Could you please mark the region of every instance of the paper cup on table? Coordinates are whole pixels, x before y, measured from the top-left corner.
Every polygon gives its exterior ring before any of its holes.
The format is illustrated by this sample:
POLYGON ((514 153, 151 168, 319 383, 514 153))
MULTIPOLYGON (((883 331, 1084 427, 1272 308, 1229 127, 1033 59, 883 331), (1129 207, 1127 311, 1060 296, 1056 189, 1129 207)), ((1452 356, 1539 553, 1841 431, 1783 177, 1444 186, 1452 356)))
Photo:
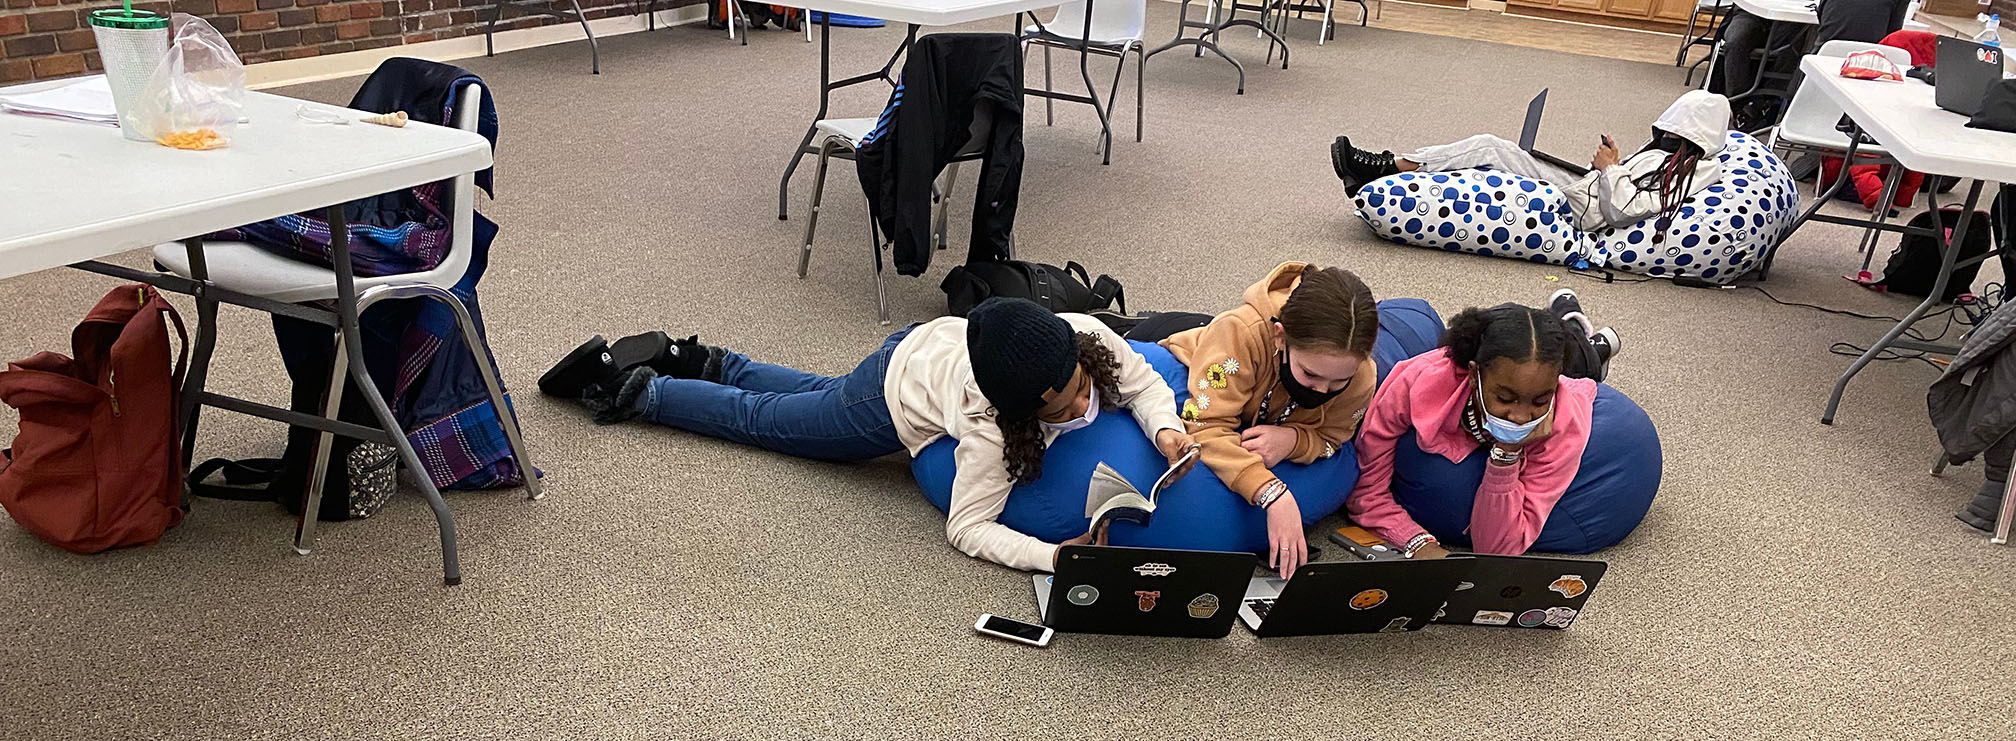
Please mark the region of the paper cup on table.
POLYGON ((132 116, 144 89, 169 48, 169 19, 147 11, 115 9, 102 9, 90 12, 88 18, 94 34, 123 134, 128 139, 146 141, 132 124, 132 116))

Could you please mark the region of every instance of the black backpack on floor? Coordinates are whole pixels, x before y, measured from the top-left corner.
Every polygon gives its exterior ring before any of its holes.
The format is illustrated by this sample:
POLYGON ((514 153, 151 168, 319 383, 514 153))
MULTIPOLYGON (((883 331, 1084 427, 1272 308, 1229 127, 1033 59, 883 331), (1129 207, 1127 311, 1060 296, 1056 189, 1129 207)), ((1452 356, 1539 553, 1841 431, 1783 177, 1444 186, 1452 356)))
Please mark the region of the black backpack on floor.
MULTIPOLYGON (((1920 296, 1929 295, 1938 277, 1943 259, 1938 238, 1922 234, 1905 234, 1885 265, 1882 279, 1875 284, 1891 292, 1920 296)), ((1964 210, 1956 207, 1940 208, 1937 225, 1949 238, 1961 240, 1957 263, 1982 256, 1989 250, 1993 225, 1990 213, 1976 211, 1965 236, 1952 234, 1964 210)), ((1955 269, 1940 300, 1949 301, 1961 294, 1970 292, 1980 267, 1978 263, 1955 269)), ((1908 228, 1928 230, 1935 228, 1933 212, 1927 211, 1916 216, 1908 224, 1908 228)))
POLYGON ((973 262, 953 268, 941 284, 941 288, 947 295, 949 315, 962 317, 981 302, 994 297, 1024 298, 1032 301, 1055 313, 1083 313, 1116 307, 1125 314, 1124 289, 1118 281, 1104 274, 1093 280, 1086 269, 1074 261, 1062 268, 1052 265, 1016 260, 973 262))

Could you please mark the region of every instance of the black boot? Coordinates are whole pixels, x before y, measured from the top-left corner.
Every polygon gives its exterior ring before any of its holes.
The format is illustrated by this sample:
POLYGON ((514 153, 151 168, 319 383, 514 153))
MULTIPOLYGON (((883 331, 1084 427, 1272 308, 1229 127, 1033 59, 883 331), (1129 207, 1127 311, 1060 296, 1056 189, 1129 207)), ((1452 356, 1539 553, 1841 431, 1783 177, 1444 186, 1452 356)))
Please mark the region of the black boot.
POLYGON ((671 341, 667 347, 661 362, 653 362, 660 375, 676 378, 720 382, 722 373, 722 362, 728 351, 720 347, 698 343, 697 334, 683 339, 671 341))
POLYGON ((597 425, 613 425, 632 419, 643 414, 638 402, 658 375, 649 368, 640 366, 631 369, 614 382, 589 385, 582 393, 579 400, 589 409, 597 425))
POLYGON ((1955 515, 1957 520, 1984 532, 1992 532, 2002 503, 2006 482, 1991 480, 1986 480, 1971 502, 1961 511, 1955 515))
POLYGON ((617 364, 606 340, 600 335, 596 335, 569 353, 539 378, 538 385, 542 393, 563 398, 578 398, 586 387, 615 379, 624 367, 617 364))
POLYGON ((1345 186, 1347 195, 1354 196, 1365 183, 1399 172, 1394 155, 1389 151, 1374 153, 1353 147, 1347 136, 1339 136, 1333 142, 1331 149, 1333 169, 1345 186))

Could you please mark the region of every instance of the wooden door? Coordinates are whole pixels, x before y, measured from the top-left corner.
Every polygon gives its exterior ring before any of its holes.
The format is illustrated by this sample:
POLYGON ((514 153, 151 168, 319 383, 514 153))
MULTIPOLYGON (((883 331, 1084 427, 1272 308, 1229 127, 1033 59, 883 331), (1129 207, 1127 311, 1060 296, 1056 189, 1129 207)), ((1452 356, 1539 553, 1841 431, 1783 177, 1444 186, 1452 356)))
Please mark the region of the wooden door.
POLYGON ((1557 7, 1571 9, 1598 11, 1602 10, 1606 0, 1559 0, 1557 7))

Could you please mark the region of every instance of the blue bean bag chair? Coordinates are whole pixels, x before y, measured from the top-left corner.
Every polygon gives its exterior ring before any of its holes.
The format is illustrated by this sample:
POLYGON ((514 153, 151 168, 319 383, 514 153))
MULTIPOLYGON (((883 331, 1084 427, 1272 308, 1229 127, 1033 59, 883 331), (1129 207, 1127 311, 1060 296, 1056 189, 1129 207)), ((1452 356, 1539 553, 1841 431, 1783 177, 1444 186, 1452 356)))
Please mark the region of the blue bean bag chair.
MULTIPOLYGON (((1043 477, 1014 489, 997 521, 1015 530, 1053 543, 1084 535, 1090 525, 1085 513, 1086 485, 1095 466, 1103 461, 1141 488, 1150 486, 1167 466, 1129 412, 1103 412, 1092 425, 1057 437, 1045 455, 1043 477)), ((1113 545, 1230 551, 1263 552, 1268 548, 1264 514, 1224 486, 1219 478, 1201 466, 1162 494, 1150 527, 1117 521, 1108 532, 1113 545)), ((1272 469, 1295 494, 1306 527, 1339 510, 1357 479, 1356 449, 1346 445, 1331 457, 1307 465, 1284 463, 1272 469)), ((1373 352, 1381 377, 1400 359, 1432 349, 1441 332, 1441 319, 1420 299, 1393 299, 1380 303, 1381 331, 1373 352)), ((947 438, 933 443, 913 460, 913 473, 926 498, 942 512, 949 506, 957 441, 947 438)), ((1188 369, 1158 344, 1131 342, 1173 389, 1178 410, 1189 397, 1188 369)))
MULTIPOLYGON (((1593 404, 1591 436, 1574 481, 1552 511, 1531 551, 1564 554, 1588 554, 1619 543, 1644 519, 1658 488, 1662 470, 1662 455, 1656 429, 1646 412, 1621 392, 1601 384, 1593 404)), ((1414 520, 1446 544, 1470 546, 1468 529, 1474 495, 1482 483, 1488 453, 1481 448, 1458 464, 1420 449, 1411 431, 1396 442, 1392 489, 1396 499, 1414 520)))
POLYGON ((1580 268, 1603 267, 1655 277, 1691 276, 1725 286, 1759 266, 1798 217, 1799 194, 1787 166, 1761 142, 1741 132, 1732 132, 1727 146, 1717 155, 1722 169, 1720 180, 1686 200, 1660 243, 1653 244, 1656 216, 1627 227, 1585 232, 1576 229, 1565 194, 1549 183, 1487 169, 1401 173, 1367 183, 1354 199, 1357 216, 1382 238, 1401 244, 1580 268))

